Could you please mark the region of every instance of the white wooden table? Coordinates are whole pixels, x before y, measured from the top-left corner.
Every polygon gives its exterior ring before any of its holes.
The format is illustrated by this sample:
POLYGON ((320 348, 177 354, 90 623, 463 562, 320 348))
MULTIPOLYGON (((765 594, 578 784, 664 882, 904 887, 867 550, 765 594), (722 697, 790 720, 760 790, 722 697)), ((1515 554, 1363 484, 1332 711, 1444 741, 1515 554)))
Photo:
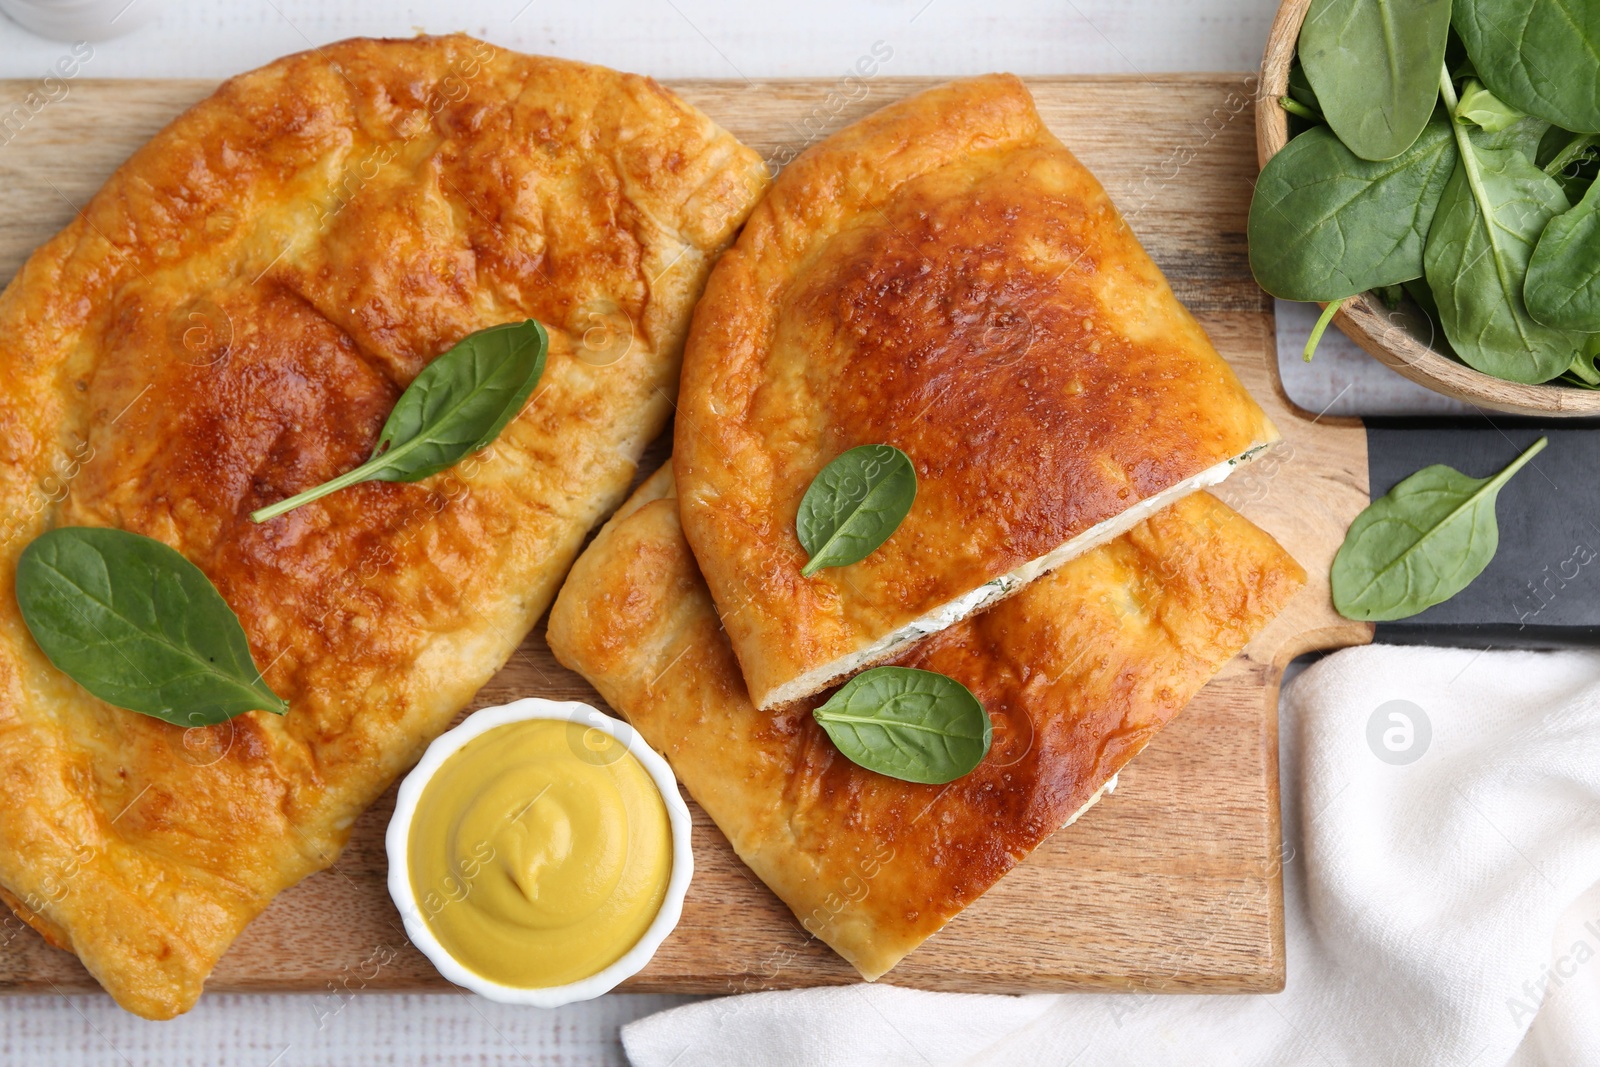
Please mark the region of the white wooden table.
MULTIPOLYGON (((82 74, 94 77, 225 77, 310 46, 353 35, 407 36, 417 32, 465 31, 507 47, 572 57, 665 77, 795 77, 840 74, 877 41, 892 47, 892 72, 905 75, 966 75, 1001 69, 1023 74, 1254 69, 1276 4, 1271 0, 836 0, 788 4, 718 4, 703 0, 467 0, 389 5, 342 0, 133 0, 160 8, 152 23, 128 36, 96 44, 82 74)), ((624 1062, 615 1032, 623 1022, 688 998, 620 995, 557 1011, 505 1008, 467 995, 372 995, 356 997, 332 1017, 310 997, 210 995, 181 1020, 151 1024, 123 1013, 103 996, 0 997, 0 1064, 160 1064, 164 1067, 319 1064, 592 1064, 624 1062)), ((1313 365, 1302 365, 1298 354, 1316 310, 1280 305, 1280 359, 1289 396, 1306 409, 1338 414, 1449 411, 1451 403, 1412 385, 1360 353, 1340 334, 1330 330, 1313 365)), ((0 17, 0 79, 42 76, 71 45, 34 36, 0 17)), ((0 101, 1 115, 16 101, 0 101)))

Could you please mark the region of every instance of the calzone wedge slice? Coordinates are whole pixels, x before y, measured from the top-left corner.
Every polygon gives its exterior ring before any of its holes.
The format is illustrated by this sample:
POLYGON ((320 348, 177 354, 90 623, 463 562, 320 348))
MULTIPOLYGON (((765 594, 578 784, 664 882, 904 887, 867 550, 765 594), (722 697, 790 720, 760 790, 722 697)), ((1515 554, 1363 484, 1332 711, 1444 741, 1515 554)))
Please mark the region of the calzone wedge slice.
POLYGON ((729 633, 752 696, 760 708, 804 697, 1020 589, 1037 576, 1119 533, 1181 495, 1224 478, 1236 463, 1277 439, 1276 431, 1172 291, 1096 180, 1042 124, 1027 89, 1013 76, 993 76, 948 84, 898 102, 817 144, 785 169, 707 285, 688 340, 674 446, 684 528, 729 633), (800 575, 808 557, 795 532, 800 499, 819 470, 847 449, 866 444, 891 444, 911 457, 920 485, 909 515, 884 545, 856 564, 800 575))
POLYGON ((283 888, 334 861, 357 818, 507 659, 549 603, 588 530, 624 497, 643 447, 666 425, 690 312, 708 270, 767 182, 760 158, 695 110, 648 79, 453 38, 331 44, 231 80, 136 152, 65 230, 36 252, 0 300, 0 507, 8 518, 0 545, 0 881, 6 901, 53 943, 74 953, 125 1008, 159 1018, 187 1010, 230 941, 283 888), (163 540, 202 568, 240 617, 268 684, 290 704, 284 718, 253 712, 216 727, 188 731, 101 703, 49 664, 24 627, 12 590, 17 555, 39 532, 61 525, 114 526, 163 540), (359 484, 258 526, 247 515, 365 461, 398 394, 431 359, 474 330, 533 316, 549 326, 552 350, 536 394, 490 448, 423 482, 359 484))
POLYGON ((1270 536, 1205 492, 1188 496, 1028 586, 1023 592, 922 642, 896 662, 955 677, 976 695, 993 718, 995 745, 976 770, 946 786, 923 786, 874 774, 840 756, 811 714, 817 697, 763 712, 749 699, 733 652, 682 532, 671 472, 663 468, 636 492, 578 560, 551 613, 548 641, 560 661, 581 674, 667 758, 684 786, 725 834, 739 857, 789 906, 806 930, 832 947, 870 981, 884 974, 1097 798, 1120 769, 1290 600, 1305 574, 1270 536))

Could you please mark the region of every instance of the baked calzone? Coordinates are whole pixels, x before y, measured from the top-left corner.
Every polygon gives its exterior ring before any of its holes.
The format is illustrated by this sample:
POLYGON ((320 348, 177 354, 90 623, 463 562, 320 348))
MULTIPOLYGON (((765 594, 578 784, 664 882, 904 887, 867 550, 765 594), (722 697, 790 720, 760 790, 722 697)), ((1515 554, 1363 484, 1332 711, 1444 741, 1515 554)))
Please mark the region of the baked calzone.
POLYGON ((784 170, 708 283, 687 341, 674 459, 686 534, 708 583, 757 707, 804 697, 1003 597, 1197 487, 1221 481, 1237 462, 1277 439, 1276 431, 1169 287, 1097 181, 1043 125, 1026 88, 1013 76, 991 76, 944 85, 891 105, 809 149, 784 170), (796 515, 807 486, 827 463, 854 446, 897 446, 914 464, 920 487, 910 513, 888 541, 860 562, 801 576, 807 557, 796 535, 796 515))
POLYGON ((681 528, 671 471, 665 468, 643 484, 578 559, 552 610, 547 639, 560 661, 577 671, 661 753, 746 864, 789 906, 808 932, 826 942, 870 980, 880 977, 1098 797, 1115 775, 1296 592, 1305 574, 1270 536, 1205 492, 1190 495, 1041 578, 1015 596, 922 642, 895 662, 952 676, 977 695, 994 722, 994 746, 974 771, 942 787, 878 776, 841 756, 811 714, 815 698, 763 712, 755 707, 681 528))
POLYGON ((230 80, 136 152, 63 231, 34 254, 0 300, 0 718, 0 887, 17 914, 81 960, 126 1009, 156 1019, 189 1009, 218 957, 279 890, 334 861, 358 816, 474 696, 545 610, 588 530, 623 498, 643 448, 667 423, 689 316, 710 267, 767 184, 760 157, 652 80, 563 60, 525 56, 461 36, 332 44, 230 80), (290 709, 188 731, 99 702, 50 665, 26 631, 12 591, 17 554, 40 532, 61 525, 114 526, 162 540, 202 568, 241 619, 255 660, 290 709), (258 526, 247 515, 365 461, 398 394, 432 358, 478 328, 534 317, 549 326, 552 351, 535 395, 489 449, 421 483, 362 483, 258 526))

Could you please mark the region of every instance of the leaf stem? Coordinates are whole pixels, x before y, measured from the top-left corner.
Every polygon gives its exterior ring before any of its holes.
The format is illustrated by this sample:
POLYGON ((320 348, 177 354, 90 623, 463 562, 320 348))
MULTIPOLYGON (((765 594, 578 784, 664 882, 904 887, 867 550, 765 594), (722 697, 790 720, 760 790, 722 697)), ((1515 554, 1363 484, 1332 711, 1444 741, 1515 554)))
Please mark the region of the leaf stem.
POLYGON ((1287 113, 1306 120, 1319 122, 1323 119, 1319 114, 1288 95, 1279 98, 1279 105, 1287 113))
POLYGON ((1542 169, 1546 174, 1553 177, 1558 175, 1570 164, 1579 157, 1585 154, 1600 141, 1600 134, 1578 135, 1542 169))
POLYGON ((389 453, 376 457, 341 475, 301 493, 251 513, 251 522, 262 523, 315 500, 349 486, 366 480, 373 470, 377 469, 381 460, 388 460, 389 453))
MULTIPOLYGON (((1459 120, 1459 101, 1454 89, 1447 64, 1441 70, 1440 92, 1451 120, 1450 126, 1456 140, 1462 164, 1466 171, 1472 193, 1486 221, 1486 229, 1492 230, 1492 213, 1488 198, 1482 187, 1482 178, 1478 160, 1467 129, 1459 120)), ((1494 243, 1491 231, 1490 244, 1494 243)))
POLYGON ((1309 336, 1303 351, 1303 358, 1305 362, 1310 363, 1323 335, 1335 316, 1352 297, 1347 297, 1342 299, 1328 302, 1323 309, 1309 336))
POLYGON ((1541 436, 1537 441, 1522 453, 1503 470, 1497 475, 1492 478, 1485 488, 1502 486, 1534 457, 1545 449, 1548 444, 1548 438, 1541 436))
MULTIPOLYGON (((813 716, 820 722, 829 722, 872 725, 883 727, 886 721, 880 716, 829 712, 825 714, 820 707, 813 716)), ((941 736, 965 739, 974 739, 982 734, 965 734, 938 728, 910 720, 893 720, 893 725, 900 729, 916 730, 941 736)))

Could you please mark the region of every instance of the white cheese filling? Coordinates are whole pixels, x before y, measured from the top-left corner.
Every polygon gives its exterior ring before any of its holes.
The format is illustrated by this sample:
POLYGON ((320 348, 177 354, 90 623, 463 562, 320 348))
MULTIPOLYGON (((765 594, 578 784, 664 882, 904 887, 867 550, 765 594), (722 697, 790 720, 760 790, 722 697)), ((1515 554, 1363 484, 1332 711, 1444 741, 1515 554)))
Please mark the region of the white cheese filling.
POLYGON ((1269 446, 1261 444, 1136 503, 1119 514, 1094 525, 1057 548, 930 611, 886 635, 863 650, 814 669, 767 693, 760 706, 765 709, 819 692, 833 682, 894 656, 904 646, 940 631, 1006 597, 1042 575, 1121 534, 1187 494, 1221 483, 1240 465, 1269 446))
POLYGON ((1114 774, 1071 816, 1062 825, 1062 829, 1069 827, 1078 820, 1104 796, 1113 793, 1118 783, 1118 775, 1114 774))

